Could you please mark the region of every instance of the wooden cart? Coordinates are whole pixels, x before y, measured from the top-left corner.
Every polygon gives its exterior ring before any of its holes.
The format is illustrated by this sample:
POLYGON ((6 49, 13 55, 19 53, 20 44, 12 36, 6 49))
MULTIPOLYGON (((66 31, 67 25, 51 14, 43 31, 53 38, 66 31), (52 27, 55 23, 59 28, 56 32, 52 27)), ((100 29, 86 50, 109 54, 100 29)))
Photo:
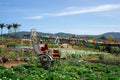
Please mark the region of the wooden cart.
POLYGON ((35 43, 34 45, 33 43, 33 48, 34 52, 38 55, 37 62, 37 66, 41 66, 45 68, 46 69, 50 68, 52 64, 52 62, 57 61, 58 62, 59 61, 60 63, 60 57, 59 50, 53 49, 55 50, 51 50, 49 49, 47 44, 46 43, 44 47, 40 47, 40 44, 39 43, 35 43))

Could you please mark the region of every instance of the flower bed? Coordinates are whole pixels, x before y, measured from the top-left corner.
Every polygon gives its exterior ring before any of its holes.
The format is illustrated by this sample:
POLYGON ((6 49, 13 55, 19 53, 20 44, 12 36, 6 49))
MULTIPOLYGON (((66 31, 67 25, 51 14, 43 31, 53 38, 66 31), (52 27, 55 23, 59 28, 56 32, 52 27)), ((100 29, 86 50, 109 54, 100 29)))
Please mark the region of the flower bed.
POLYGON ((80 57, 91 54, 107 54, 103 52, 95 52, 82 50, 72 49, 65 49, 61 48, 63 49, 59 49, 61 54, 61 58, 69 58, 75 56, 79 58, 80 57))

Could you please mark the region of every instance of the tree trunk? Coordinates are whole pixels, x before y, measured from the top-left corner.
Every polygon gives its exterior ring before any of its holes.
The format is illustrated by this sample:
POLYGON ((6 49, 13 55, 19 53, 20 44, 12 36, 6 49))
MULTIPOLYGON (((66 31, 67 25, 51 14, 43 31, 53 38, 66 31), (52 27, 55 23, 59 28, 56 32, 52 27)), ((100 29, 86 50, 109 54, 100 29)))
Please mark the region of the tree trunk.
POLYGON ((3 39, 2 31, 2 27, 1 30, 1 39, 3 39))
POLYGON ((15 40, 16 38, 16 27, 15 29, 15 40))
POLYGON ((8 29, 8 39, 10 36, 10 29, 8 29))

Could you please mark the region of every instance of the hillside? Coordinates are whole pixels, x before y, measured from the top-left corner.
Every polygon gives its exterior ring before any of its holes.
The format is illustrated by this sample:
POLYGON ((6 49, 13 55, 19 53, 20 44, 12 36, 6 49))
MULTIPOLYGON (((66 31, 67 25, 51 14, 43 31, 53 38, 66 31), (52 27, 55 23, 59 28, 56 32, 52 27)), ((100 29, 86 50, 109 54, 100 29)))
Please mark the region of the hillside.
POLYGON ((107 32, 109 33, 105 33, 100 36, 110 37, 108 36, 112 35, 113 37, 114 38, 119 38, 120 40, 120 32, 107 32))
MULTIPOLYGON (((110 32, 99 35, 93 36, 95 35, 79 35, 67 33, 62 33, 62 32, 54 34, 50 33, 37 32, 37 35, 41 35, 46 36, 46 35, 53 36, 59 36, 60 38, 60 36, 64 38, 67 37, 72 37, 85 38, 99 38, 103 36, 107 38, 111 35, 114 37, 112 38, 120 39, 120 32, 110 32)), ((17 34, 17 38, 24 38, 25 36, 23 35, 30 35, 30 32, 22 31, 23 32, 18 32, 17 34)), ((5 34, 3 35, 7 37, 9 35, 5 34)), ((11 35, 12 37, 12 34, 11 35)))

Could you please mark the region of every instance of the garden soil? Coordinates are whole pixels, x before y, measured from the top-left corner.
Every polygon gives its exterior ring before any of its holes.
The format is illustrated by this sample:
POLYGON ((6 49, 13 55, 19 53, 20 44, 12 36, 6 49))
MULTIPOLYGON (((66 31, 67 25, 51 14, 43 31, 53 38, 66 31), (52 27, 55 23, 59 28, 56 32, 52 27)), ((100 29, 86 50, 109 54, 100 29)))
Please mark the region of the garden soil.
POLYGON ((28 64, 26 62, 16 61, 10 61, 12 62, 1 63, 7 68, 11 68, 13 66, 17 66, 23 64, 28 64))

